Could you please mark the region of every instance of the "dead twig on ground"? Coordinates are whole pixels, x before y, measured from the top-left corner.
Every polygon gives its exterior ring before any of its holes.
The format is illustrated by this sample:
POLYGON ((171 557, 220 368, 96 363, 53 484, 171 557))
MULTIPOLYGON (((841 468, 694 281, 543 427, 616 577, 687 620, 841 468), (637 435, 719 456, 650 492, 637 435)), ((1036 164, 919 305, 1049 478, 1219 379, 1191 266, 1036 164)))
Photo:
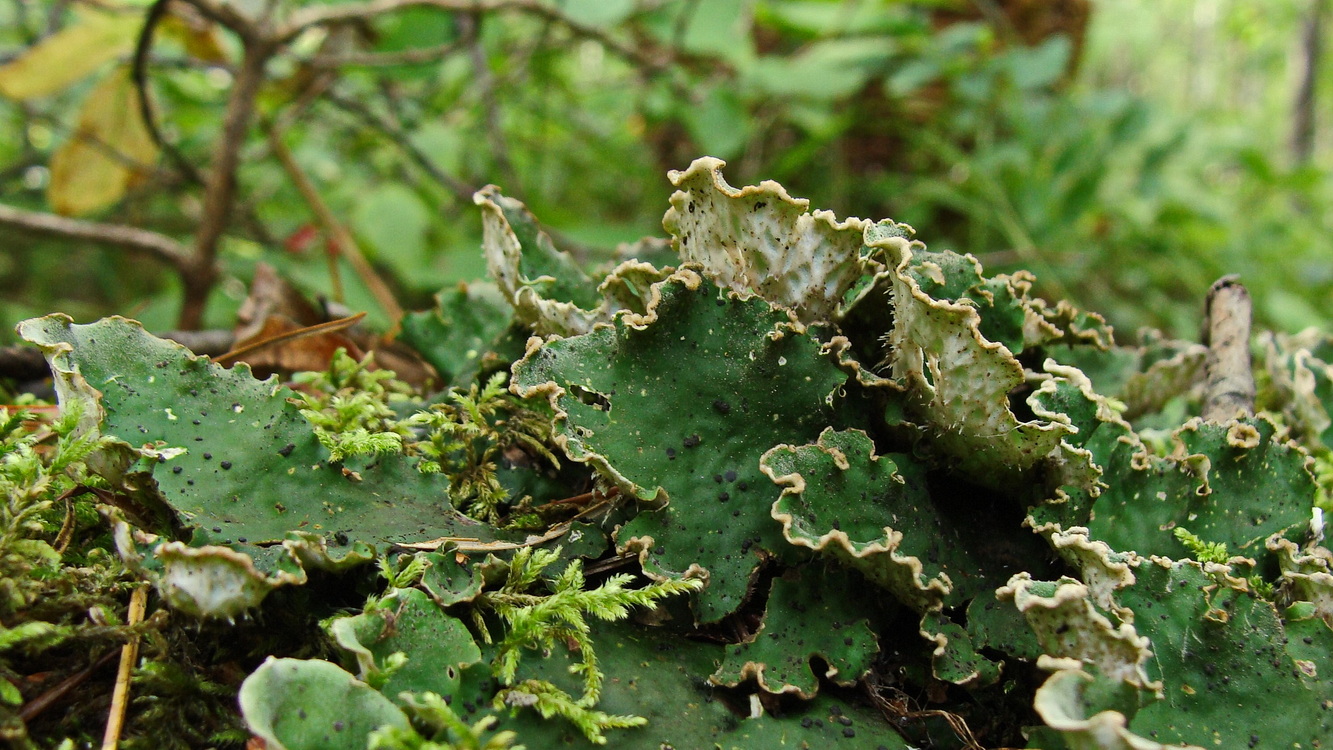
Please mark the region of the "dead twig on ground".
POLYGON ((1252 315, 1252 301, 1247 291, 1236 275, 1223 277, 1214 283, 1208 294, 1203 342, 1207 347, 1205 395, 1202 416, 1205 421, 1221 422, 1241 416, 1253 416, 1256 388, 1252 368, 1250 348, 1250 335, 1252 315))
MULTIPOLYGON (((116 750, 123 727, 128 702, 131 674, 138 657, 140 636, 136 633, 130 636, 130 640, 122 647, 119 666, 102 746, 102 750, 116 750)), ((132 591, 127 618, 127 625, 132 627, 143 621, 146 608, 148 590, 144 585, 132 591)))

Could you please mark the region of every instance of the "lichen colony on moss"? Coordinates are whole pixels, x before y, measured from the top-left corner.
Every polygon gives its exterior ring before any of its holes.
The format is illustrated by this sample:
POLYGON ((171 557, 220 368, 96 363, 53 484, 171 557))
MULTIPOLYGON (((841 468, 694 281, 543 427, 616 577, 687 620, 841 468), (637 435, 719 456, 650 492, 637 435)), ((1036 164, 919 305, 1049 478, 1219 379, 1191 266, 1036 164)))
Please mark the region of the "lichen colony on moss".
POLYGON ((120 319, 79 327, 57 316, 26 322, 21 332, 49 353, 63 403, 83 409, 85 434, 101 442, 89 466, 165 520, 157 525, 115 516, 122 556, 176 608, 203 617, 238 617, 280 587, 304 585, 317 568, 342 576, 377 557, 389 583, 356 613, 325 623, 347 670, 322 662, 271 661, 246 682, 244 717, 270 747, 314 748, 325 728, 274 715, 279 685, 312 685, 354 707, 356 724, 381 747, 538 747, 609 740, 627 747, 773 747, 774 736, 817 744, 835 734, 889 747, 976 742, 1051 748, 1312 747, 1333 734, 1333 556, 1311 530, 1312 510, 1329 495, 1333 343, 1314 335, 1264 338, 1256 412, 1203 421, 1197 414, 1205 347, 1143 335, 1139 346, 1119 346, 1099 316, 1035 297, 1030 274, 987 276, 975 258, 924 246, 909 226, 817 212, 773 182, 733 189, 716 159, 703 159, 669 177, 676 188, 664 221, 675 256, 627 257, 601 274, 584 270, 558 249, 523 205, 492 186, 479 192, 487 266, 496 286, 440 296, 440 309, 411 323, 411 341, 463 380, 445 394, 409 394, 367 363, 341 358, 301 394, 204 362, 120 319), (462 299, 508 304, 507 319, 452 331, 462 299), (440 341, 485 348, 456 357, 440 341), (865 687, 870 705, 847 700, 851 686, 865 687), (691 710, 697 722, 662 721, 691 710))

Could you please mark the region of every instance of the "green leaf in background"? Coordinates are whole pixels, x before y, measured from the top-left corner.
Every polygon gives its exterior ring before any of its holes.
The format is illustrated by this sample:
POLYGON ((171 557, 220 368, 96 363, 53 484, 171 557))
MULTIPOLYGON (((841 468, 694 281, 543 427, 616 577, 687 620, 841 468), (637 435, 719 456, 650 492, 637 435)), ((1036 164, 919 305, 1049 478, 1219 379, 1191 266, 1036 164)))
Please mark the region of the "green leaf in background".
POLYGON ((352 227, 359 238, 365 240, 374 251, 374 258, 392 267, 399 278, 411 279, 430 274, 431 260, 427 241, 431 212, 414 191, 399 183, 387 183, 377 186, 359 197, 352 215, 352 227))
POLYGON ((1002 59, 1013 84, 1020 89, 1034 89, 1049 86, 1057 82, 1065 74, 1071 52, 1071 45, 1068 38, 1061 36, 1054 36, 1034 47, 1018 47, 1007 52, 1002 59))
POLYGON ((800 54, 788 56, 761 56, 748 70, 748 84, 767 95, 779 97, 803 97, 820 101, 831 101, 845 98, 856 93, 877 73, 884 69, 896 50, 892 39, 887 37, 870 37, 819 41, 807 46, 800 54))
POLYGON ((737 93, 732 89, 725 87, 711 89, 697 104, 683 110, 683 118, 693 141, 706 153, 725 159, 738 155, 751 136, 750 117, 737 93))
POLYGON ((562 9, 566 16, 578 22, 596 27, 610 27, 623 21, 637 10, 639 3, 635 0, 569 0, 563 4, 562 9))
MULTIPOLYGON (((374 50, 380 53, 391 53, 427 49, 443 45, 455 40, 456 35, 452 15, 442 10, 428 7, 406 7, 395 13, 375 15, 373 22, 375 31, 374 50)), ((421 64, 406 64, 394 66, 380 66, 378 70, 397 81, 429 80, 434 77, 441 63, 438 58, 421 64)))

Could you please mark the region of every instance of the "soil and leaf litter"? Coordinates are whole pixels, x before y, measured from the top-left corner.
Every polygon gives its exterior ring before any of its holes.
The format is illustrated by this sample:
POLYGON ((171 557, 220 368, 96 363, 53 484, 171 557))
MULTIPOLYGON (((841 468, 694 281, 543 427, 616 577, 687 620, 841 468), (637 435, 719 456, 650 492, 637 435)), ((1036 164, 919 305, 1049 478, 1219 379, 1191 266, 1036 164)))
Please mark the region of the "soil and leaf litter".
POLYGON ((35 698, 24 679, 42 659, 96 643, 142 640, 123 743, 185 746, 259 739, 269 748, 735 747, 1026 747, 1112 750, 1169 747, 1325 747, 1333 736, 1333 556, 1322 542, 1332 476, 1333 342, 1317 334, 1249 336, 1243 289, 1225 280, 1210 295, 1208 346, 1145 334, 1121 344, 1097 314, 1036 298, 1028 274, 987 276, 975 258, 926 247, 905 224, 836 218, 768 182, 736 190, 723 180, 721 161, 705 158, 669 176, 676 189, 663 224, 671 239, 629 246, 615 267, 586 271, 560 251, 522 204, 491 187, 478 193, 489 279, 440 293, 435 309, 407 315, 399 338, 432 364, 443 386, 413 389, 367 358, 336 355, 326 372, 257 380, 245 363, 222 367, 119 317, 81 326, 58 314, 21 323, 20 334, 47 354, 63 416, 51 423, 9 417, 0 468, 9 498, 0 553, 7 577, 0 656, 6 736, 34 745, 60 732, 23 709, 35 698), (150 613, 141 624, 93 626, 79 617, 66 580, 88 576, 108 613, 129 589, 151 586, 150 613), (201 719, 183 730, 153 710, 172 701, 194 704, 201 719), (84 549, 57 539, 67 506, 84 549))

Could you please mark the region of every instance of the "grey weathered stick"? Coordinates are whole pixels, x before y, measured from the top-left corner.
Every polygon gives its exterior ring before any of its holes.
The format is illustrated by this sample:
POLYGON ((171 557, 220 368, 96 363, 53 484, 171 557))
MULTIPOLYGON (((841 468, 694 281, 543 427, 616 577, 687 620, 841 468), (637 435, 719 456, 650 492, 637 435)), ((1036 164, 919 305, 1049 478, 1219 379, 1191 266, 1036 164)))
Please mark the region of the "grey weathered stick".
POLYGON ((1203 343, 1208 347, 1206 366, 1206 387, 1202 416, 1205 421, 1221 422, 1241 416, 1253 416, 1255 388, 1250 351, 1250 335, 1252 316, 1252 302, 1247 290, 1240 284, 1237 276, 1229 275, 1220 279, 1212 285, 1207 300, 1203 343))
POLYGON ((75 219, 42 212, 31 211, 7 205, 0 204, 0 225, 11 227, 35 234, 79 240, 104 245, 147 251, 163 259, 177 269, 185 267, 191 262, 190 249, 171 238, 155 232, 134 227, 75 219))

